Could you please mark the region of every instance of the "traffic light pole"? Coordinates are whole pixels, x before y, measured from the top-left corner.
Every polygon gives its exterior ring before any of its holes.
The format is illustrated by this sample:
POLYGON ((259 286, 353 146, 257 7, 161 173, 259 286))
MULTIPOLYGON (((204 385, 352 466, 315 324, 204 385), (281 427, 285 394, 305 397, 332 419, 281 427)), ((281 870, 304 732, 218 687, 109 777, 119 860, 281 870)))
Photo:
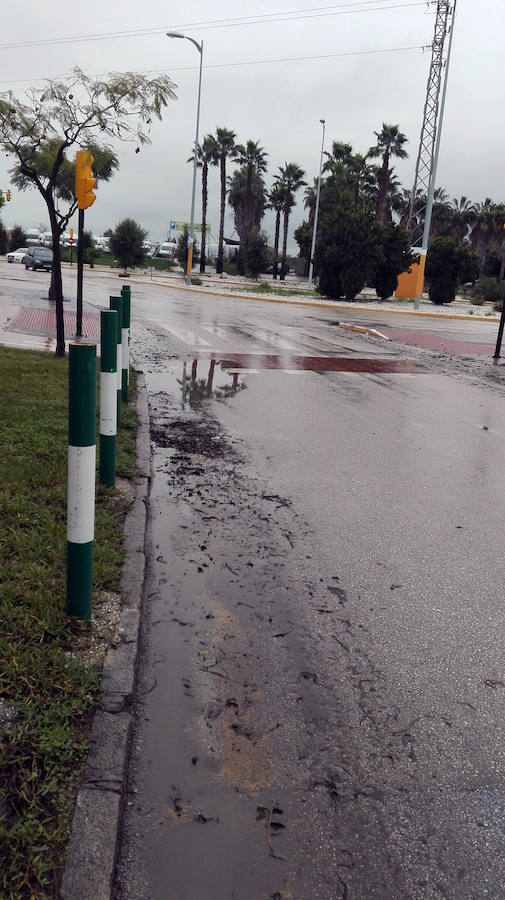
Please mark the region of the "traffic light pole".
POLYGON ((503 303, 502 308, 497 339, 494 356, 493 359, 499 359, 501 354, 500 354, 502 342, 504 328, 505 322, 505 303, 503 303))
POLYGON ((76 155, 75 188, 75 193, 78 203, 78 235, 77 258, 77 299, 76 322, 76 338, 82 337, 82 309, 84 237, 84 210, 93 204, 95 197, 93 189, 96 185, 96 180, 92 171, 93 156, 87 150, 77 150, 76 155))
POLYGON ((82 337, 82 306, 83 284, 83 256, 84 250, 83 243, 84 221, 84 209, 78 209, 78 235, 77 258, 77 304, 76 327, 76 337, 82 337))

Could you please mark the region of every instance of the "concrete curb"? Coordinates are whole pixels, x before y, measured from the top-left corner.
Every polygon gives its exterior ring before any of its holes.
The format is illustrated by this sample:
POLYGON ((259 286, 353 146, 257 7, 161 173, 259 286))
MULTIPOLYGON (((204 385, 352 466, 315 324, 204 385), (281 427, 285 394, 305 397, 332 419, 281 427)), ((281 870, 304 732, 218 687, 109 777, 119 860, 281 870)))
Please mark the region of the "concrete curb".
POLYGON ((339 322, 338 327, 358 333, 365 334, 388 341, 391 339, 376 329, 364 327, 346 323, 339 322))
MULTIPOLYGON (((210 295, 217 297, 224 297, 265 302, 329 309, 339 309, 356 311, 361 309, 365 312, 371 312, 432 318, 444 320, 448 319, 481 322, 499 321, 499 317, 437 313, 433 313, 424 311, 391 309, 383 306, 371 306, 361 307, 350 304, 346 304, 329 301, 306 300, 294 298, 284 298, 276 296, 263 296, 256 294, 249 294, 245 292, 235 293, 231 291, 209 290, 193 286, 167 284, 153 280, 148 283, 152 286, 210 295)), ((146 284, 139 279, 131 278, 131 283, 146 284)))
POLYGON ((124 561, 121 579, 122 610, 119 625, 120 643, 107 651, 102 674, 102 700, 94 718, 91 733, 91 747, 83 769, 81 785, 75 803, 70 841, 59 895, 62 900, 110 900, 116 859, 118 830, 125 788, 127 762, 133 721, 132 701, 135 680, 145 564, 144 548, 150 468, 149 418, 145 378, 140 372, 137 376, 137 405, 138 425, 136 449, 138 476, 135 480, 135 500, 126 517, 124 531, 124 561))

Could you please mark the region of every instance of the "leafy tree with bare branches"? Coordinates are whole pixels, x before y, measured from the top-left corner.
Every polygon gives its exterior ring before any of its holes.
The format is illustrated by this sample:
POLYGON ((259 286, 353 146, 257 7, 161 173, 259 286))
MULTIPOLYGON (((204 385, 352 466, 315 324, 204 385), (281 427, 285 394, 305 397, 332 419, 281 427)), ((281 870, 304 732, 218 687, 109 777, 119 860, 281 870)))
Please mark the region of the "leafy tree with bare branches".
POLYGON ((101 79, 92 79, 76 67, 67 80, 49 79, 42 89, 31 88, 23 101, 10 91, 0 94, 0 146, 4 153, 13 159, 14 165, 10 171, 12 182, 20 189, 37 188, 47 207, 52 235, 53 265, 50 292, 50 298, 55 301, 57 334, 56 357, 65 354, 60 239, 77 207, 74 195, 75 162, 68 154, 80 148, 90 150, 94 158, 94 169, 98 182, 109 180, 119 165, 116 154, 105 141, 116 140, 135 142, 138 153, 140 146, 150 142, 149 131, 153 118, 161 119, 163 109, 170 99, 175 99, 174 84, 166 75, 151 79, 137 73, 112 73, 101 79))

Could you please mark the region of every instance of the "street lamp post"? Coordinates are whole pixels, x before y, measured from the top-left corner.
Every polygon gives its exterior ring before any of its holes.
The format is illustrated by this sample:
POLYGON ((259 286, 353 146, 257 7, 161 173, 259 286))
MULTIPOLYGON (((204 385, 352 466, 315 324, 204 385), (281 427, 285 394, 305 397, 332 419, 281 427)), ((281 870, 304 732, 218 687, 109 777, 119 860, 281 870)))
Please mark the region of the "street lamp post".
POLYGON ((321 181, 322 165, 324 149, 325 127, 325 120, 320 118, 320 122, 322 125, 322 137, 320 163, 316 199, 316 203, 314 221, 310 258, 308 280, 309 285, 311 285, 313 281, 313 260, 315 249, 317 230, 319 208, 321 181))
POLYGON ((200 56, 199 77, 196 124, 193 160, 193 176, 191 205, 189 241, 187 263, 187 269, 185 277, 185 281, 187 285, 191 284, 192 259, 193 255, 194 239, 194 218, 197 168, 198 140, 199 130, 200 106, 202 74, 203 50, 203 40, 199 43, 192 38, 181 33, 175 32, 170 32, 166 35, 171 38, 187 39, 195 46, 198 51, 200 56))

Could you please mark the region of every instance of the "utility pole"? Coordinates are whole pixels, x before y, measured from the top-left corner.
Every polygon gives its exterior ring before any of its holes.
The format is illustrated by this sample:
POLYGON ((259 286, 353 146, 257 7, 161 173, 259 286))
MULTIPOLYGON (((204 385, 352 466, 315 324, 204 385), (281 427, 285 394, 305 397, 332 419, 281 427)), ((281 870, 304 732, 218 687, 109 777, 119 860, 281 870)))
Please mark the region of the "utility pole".
POLYGON ((437 0, 434 36, 418 155, 416 165, 414 183, 412 191, 408 227, 411 232, 411 244, 414 249, 421 238, 420 263, 414 308, 418 310, 423 289, 425 265, 428 246, 443 118, 456 9, 456 0, 437 0), (440 99, 443 80, 442 98, 440 99))
POLYGON ((310 255, 308 280, 308 284, 312 287, 313 277, 313 259, 315 250, 317 231, 320 196, 323 157, 324 151, 325 127, 325 119, 320 119, 320 123, 322 124, 322 136, 320 160, 319 173, 317 188, 313 230, 310 255))

